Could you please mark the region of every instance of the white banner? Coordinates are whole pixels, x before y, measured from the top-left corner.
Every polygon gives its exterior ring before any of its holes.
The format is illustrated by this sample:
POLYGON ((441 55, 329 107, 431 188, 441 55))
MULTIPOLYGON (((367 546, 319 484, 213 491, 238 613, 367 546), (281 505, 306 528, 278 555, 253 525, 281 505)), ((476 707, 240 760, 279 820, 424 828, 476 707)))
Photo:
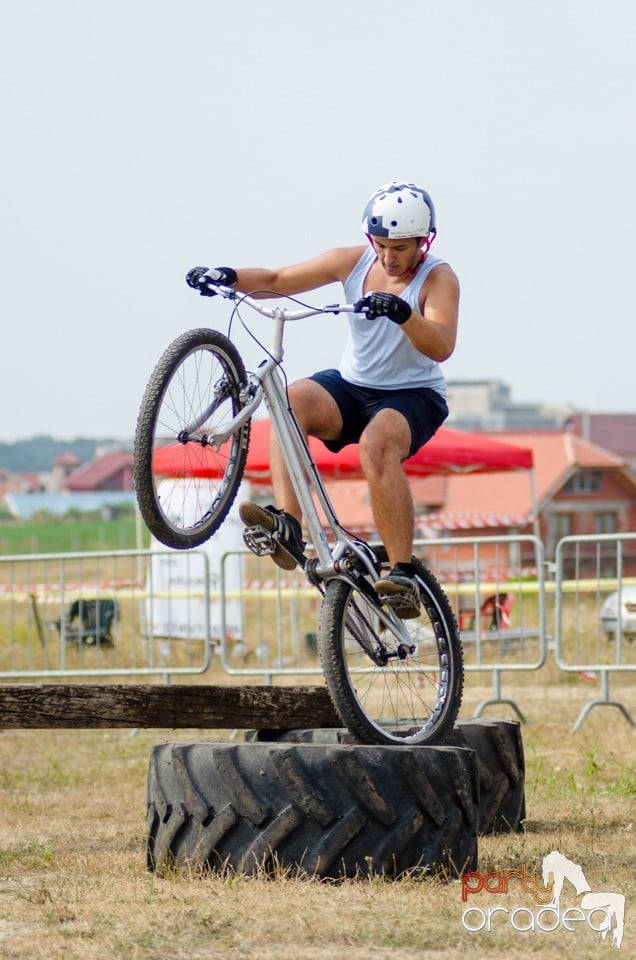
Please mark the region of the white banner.
MULTIPOLYGON (((201 556, 189 551, 171 550, 152 537, 150 548, 158 554, 152 558, 148 577, 147 622, 154 637, 201 639, 206 638, 205 579, 205 565, 201 556)), ((250 495, 249 483, 245 482, 240 486, 235 502, 226 519, 214 536, 196 549, 207 554, 209 561, 209 590, 211 597, 209 611, 211 639, 221 640, 222 635, 221 602, 219 596, 222 557, 225 553, 244 549, 243 525, 238 515, 238 505, 250 495)), ((228 638, 240 638, 242 634, 242 603, 237 597, 225 601, 226 629, 228 638)), ((238 556, 225 564, 225 588, 230 594, 241 590, 243 580, 244 558, 238 556)), ((192 479, 187 483, 192 489, 192 479)), ((170 484, 173 488, 175 481, 171 480, 170 484)))

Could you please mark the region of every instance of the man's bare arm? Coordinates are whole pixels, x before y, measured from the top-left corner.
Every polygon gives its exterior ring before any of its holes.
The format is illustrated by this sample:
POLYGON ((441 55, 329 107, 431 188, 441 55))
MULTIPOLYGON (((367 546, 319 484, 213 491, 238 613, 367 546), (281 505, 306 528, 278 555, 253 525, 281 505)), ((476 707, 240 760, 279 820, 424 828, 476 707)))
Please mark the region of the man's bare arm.
POLYGON ((278 295, 293 295, 308 291, 335 282, 343 282, 351 271, 362 254, 364 247, 334 248, 308 261, 276 269, 256 268, 237 268, 238 279, 235 287, 241 291, 264 299, 278 295))
POLYGON ((401 325, 401 329, 415 348, 435 361, 441 362, 449 358, 454 350, 457 332, 459 297, 459 283, 455 274, 447 264, 440 264, 431 273, 424 285, 420 302, 420 312, 413 311, 408 321, 401 325))

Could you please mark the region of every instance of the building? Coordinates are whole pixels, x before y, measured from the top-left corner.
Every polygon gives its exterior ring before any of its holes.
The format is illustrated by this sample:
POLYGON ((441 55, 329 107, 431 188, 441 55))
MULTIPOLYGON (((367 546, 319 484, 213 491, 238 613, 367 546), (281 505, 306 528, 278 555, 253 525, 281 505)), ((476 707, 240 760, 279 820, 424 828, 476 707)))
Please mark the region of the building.
POLYGON ((67 475, 62 488, 69 492, 122 491, 133 491, 133 453, 126 451, 120 450, 106 453, 78 467, 67 475))
MULTIPOLYGON (((463 537, 537 534, 544 545, 546 558, 553 559, 557 543, 564 537, 636 531, 636 477, 627 468, 623 459, 569 431, 548 431, 498 432, 495 439, 532 448, 535 469, 497 473, 452 474, 411 480, 411 486, 416 506, 416 530, 419 537, 437 538, 446 536, 463 537)), ((367 535, 375 533, 365 481, 329 483, 329 492, 342 523, 367 535)), ((627 556, 625 574, 636 575, 636 556, 627 556)), ((596 569, 596 555, 589 554, 589 571, 580 569, 579 576, 596 569)))
POLYGON ((14 473, 0 466, 0 504, 4 501, 5 497, 11 494, 18 493, 29 493, 41 489, 41 485, 38 477, 34 474, 14 473))
POLYGON ((565 428, 586 440, 599 445, 612 452, 626 461, 631 471, 636 472, 636 413, 599 413, 577 412, 569 415, 565 422, 565 428))
POLYGON ((570 407, 555 407, 539 403, 523 403, 513 402, 510 385, 498 380, 448 380, 447 385, 448 404, 450 413, 446 424, 460 430, 475 431, 489 431, 531 429, 561 429, 566 419, 572 412, 570 407))
POLYGON ((58 492, 64 489, 67 479, 81 464, 80 458, 72 452, 68 451, 60 454, 54 458, 52 466, 51 480, 49 486, 50 492, 58 492))

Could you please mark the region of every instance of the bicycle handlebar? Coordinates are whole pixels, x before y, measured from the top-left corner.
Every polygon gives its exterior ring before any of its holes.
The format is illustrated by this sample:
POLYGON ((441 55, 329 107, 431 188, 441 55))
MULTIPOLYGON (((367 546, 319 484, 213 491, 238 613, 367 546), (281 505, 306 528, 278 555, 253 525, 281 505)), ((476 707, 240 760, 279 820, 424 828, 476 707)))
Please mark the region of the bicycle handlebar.
POLYGON ((261 305, 260 301, 249 295, 241 293, 230 287, 214 283, 207 278, 203 284, 200 280, 200 285, 204 285, 210 290, 227 299, 236 300, 242 303, 246 303, 266 318, 279 320, 285 322, 294 321, 322 314, 334 314, 343 313, 366 312, 366 306, 359 310, 352 304, 332 304, 319 307, 307 307, 297 310, 292 310, 282 307, 269 308, 261 305))

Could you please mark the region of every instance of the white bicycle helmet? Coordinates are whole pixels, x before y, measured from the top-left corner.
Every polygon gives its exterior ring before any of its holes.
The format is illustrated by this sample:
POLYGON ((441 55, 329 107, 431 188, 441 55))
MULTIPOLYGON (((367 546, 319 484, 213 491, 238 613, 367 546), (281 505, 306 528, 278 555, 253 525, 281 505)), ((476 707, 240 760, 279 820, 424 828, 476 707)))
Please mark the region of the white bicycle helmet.
POLYGON ((377 189, 367 203, 364 213, 362 226, 365 233, 370 236, 398 239, 417 237, 430 237, 431 241, 436 233, 434 206, 430 196, 425 190, 410 182, 394 181, 377 189))

